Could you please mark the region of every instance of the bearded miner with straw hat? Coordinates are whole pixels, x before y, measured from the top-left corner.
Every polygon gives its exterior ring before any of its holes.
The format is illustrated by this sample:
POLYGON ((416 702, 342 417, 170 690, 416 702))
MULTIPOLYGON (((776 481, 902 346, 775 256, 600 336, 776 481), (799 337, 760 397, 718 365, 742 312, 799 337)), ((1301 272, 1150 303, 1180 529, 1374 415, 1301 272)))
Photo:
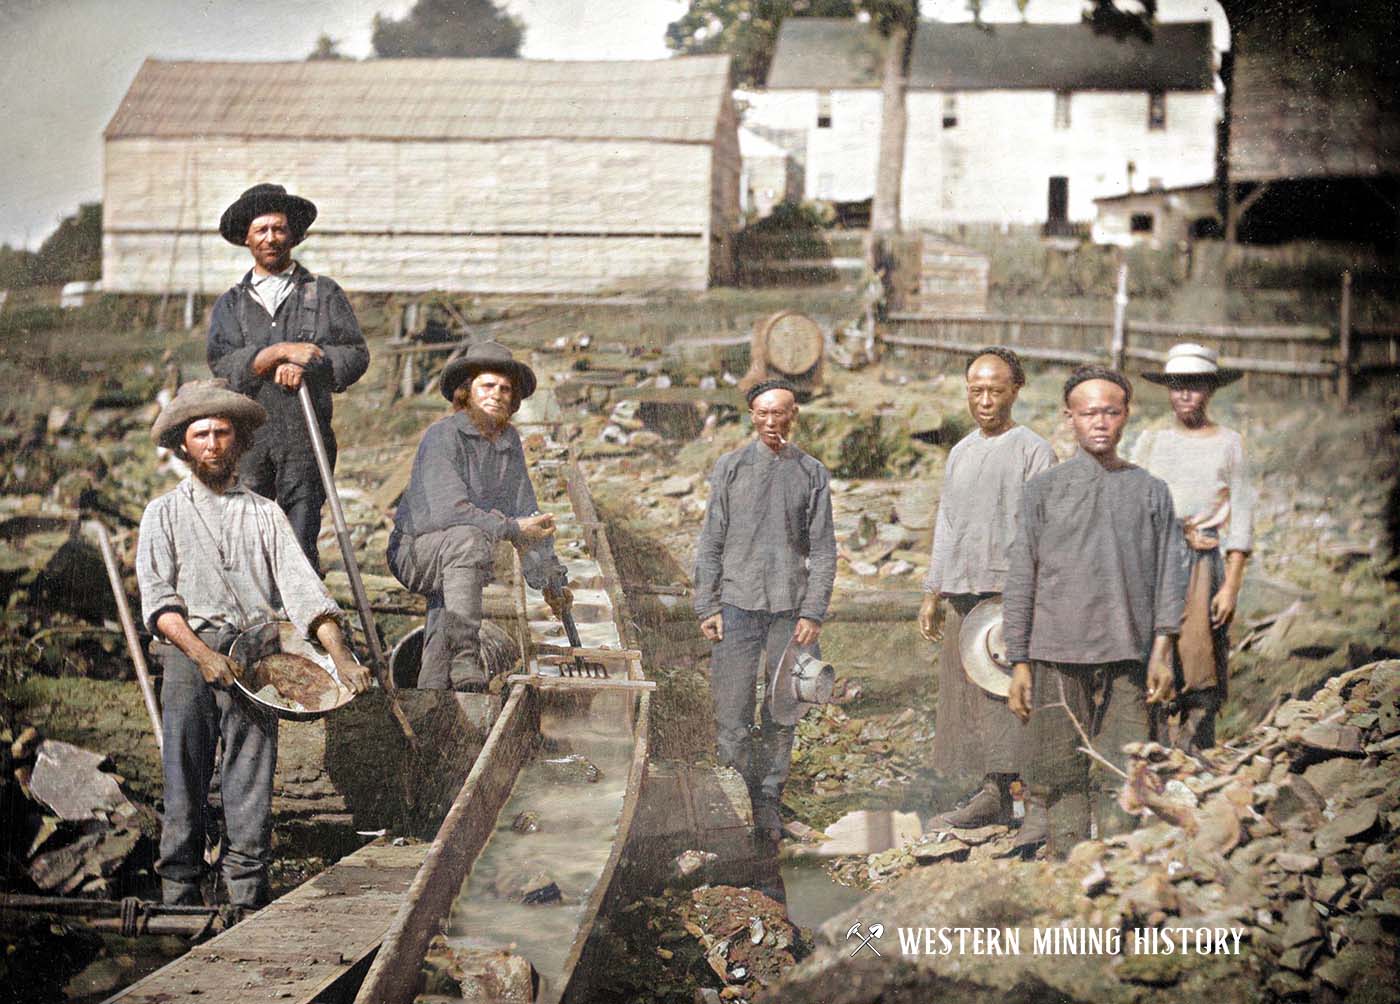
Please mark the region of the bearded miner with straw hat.
POLYGON ((216 379, 186 383, 163 409, 151 429, 155 444, 173 450, 191 466, 192 474, 146 507, 140 526, 136 567, 144 621, 155 637, 162 666, 164 812, 157 870, 165 904, 200 905, 205 842, 204 813, 218 746, 223 741, 219 768, 228 842, 221 864, 232 905, 256 909, 268 901, 271 790, 277 750, 277 719, 236 692, 233 679, 241 668, 225 653, 236 636, 256 623, 283 618, 328 650, 341 682, 357 693, 369 687, 370 675, 349 652, 338 619, 341 613, 303 553, 289 522, 277 505, 240 484, 235 470, 268 415, 262 406, 216 379))

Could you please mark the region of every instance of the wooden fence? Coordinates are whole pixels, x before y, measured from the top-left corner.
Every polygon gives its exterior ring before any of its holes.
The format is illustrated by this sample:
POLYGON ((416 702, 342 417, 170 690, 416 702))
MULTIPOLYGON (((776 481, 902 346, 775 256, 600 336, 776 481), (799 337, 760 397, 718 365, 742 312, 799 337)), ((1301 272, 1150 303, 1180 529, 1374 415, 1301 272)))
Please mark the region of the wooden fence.
POLYGON ((1171 345, 1184 341, 1197 341, 1219 350, 1222 365, 1243 371, 1246 391, 1294 393, 1309 397, 1337 396, 1345 404, 1351 400, 1355 375, 1400 368, 1400 325, 1360 327, 1351 322, 1351 273, 1343 274, 1341 301, 1337 326, 1319 325, 1213 325, 1133 320, 1127 316, 1126 273, 1120 270, 1114 318, 997 315, 942 315, 902 312, 890 313, 881 341, 898 351, 965 357, 988 345, 1006 345, 1028 360, 1069 365, 1108 364, 1132 373, 1155 368, 1164 361, 1171 345))

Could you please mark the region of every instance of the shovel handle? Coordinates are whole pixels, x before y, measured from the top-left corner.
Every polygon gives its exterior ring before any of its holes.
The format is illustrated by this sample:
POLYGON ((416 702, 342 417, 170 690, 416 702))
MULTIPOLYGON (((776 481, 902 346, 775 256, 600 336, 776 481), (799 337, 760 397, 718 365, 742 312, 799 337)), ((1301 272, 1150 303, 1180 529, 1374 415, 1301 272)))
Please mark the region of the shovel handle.
POLYGON ((97 539, 116 605, 128 650, 133 662, 158 749, 163 746, 163 727, 161 713, 128 600, 125 592, 112 541, 105 526, 94 520, 90 525, 97 539))

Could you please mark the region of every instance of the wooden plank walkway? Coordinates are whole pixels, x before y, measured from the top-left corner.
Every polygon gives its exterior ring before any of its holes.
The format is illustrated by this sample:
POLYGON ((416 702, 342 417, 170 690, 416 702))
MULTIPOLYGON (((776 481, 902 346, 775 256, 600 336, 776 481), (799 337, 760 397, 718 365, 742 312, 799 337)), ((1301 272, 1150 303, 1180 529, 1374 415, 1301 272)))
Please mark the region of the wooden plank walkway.
POLYGON ((353 853, 247 919, 110 998, 108 1004, 220 1004, 224 1002, 310 1002, 378 949, 429 849, 427 842, 396 846, 382 838, 353 853))

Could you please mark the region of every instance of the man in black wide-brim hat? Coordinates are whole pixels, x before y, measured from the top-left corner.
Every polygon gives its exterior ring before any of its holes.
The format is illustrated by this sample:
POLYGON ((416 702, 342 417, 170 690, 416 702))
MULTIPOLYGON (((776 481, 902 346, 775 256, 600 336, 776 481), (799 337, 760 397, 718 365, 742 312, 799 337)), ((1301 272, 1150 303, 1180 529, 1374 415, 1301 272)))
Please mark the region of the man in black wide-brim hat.
POLYGON ((267 428, 241 460, 240 479, 246 487, 277 502, 286 514, 309 561, 319 569, 316 543, 326 496, 298 398, 300 385, 307 384, 331 464, 335 463, 336 443, 332 428, 332 394, 345 391, 363 375, 370 361, 365 341, 345 293, 332 279, 310 273, 290 256, 318 214, 314 204, 279 185, 258 184, 244 192, 221 216, 220 233, 229 243, 249 248, 254 267, 215 302, 208 335, 207 358, 214 375, 226 379, 232 389, 256 400, 268 413, 267 428))
POLYGON ((539 514, 519 435, 511 424, 511 416, 536 388, 535 373, 497 342, 481 342, 445 367, 440 382, 441 393, 452 403, 453 413, 430 426, 421 439, 407 488, 399 504, 386 555, 391 571, 405 587, 429 599, 418 689, 476 690, 488 684, 480 659, 480 631, 483 614, 483 590, 491 575, 496 544, 505 539, 517 548, 527 584, 542 591, 547 604, 561 617, 573 602, 566 570, 553 551, 553 515, 539 514))

